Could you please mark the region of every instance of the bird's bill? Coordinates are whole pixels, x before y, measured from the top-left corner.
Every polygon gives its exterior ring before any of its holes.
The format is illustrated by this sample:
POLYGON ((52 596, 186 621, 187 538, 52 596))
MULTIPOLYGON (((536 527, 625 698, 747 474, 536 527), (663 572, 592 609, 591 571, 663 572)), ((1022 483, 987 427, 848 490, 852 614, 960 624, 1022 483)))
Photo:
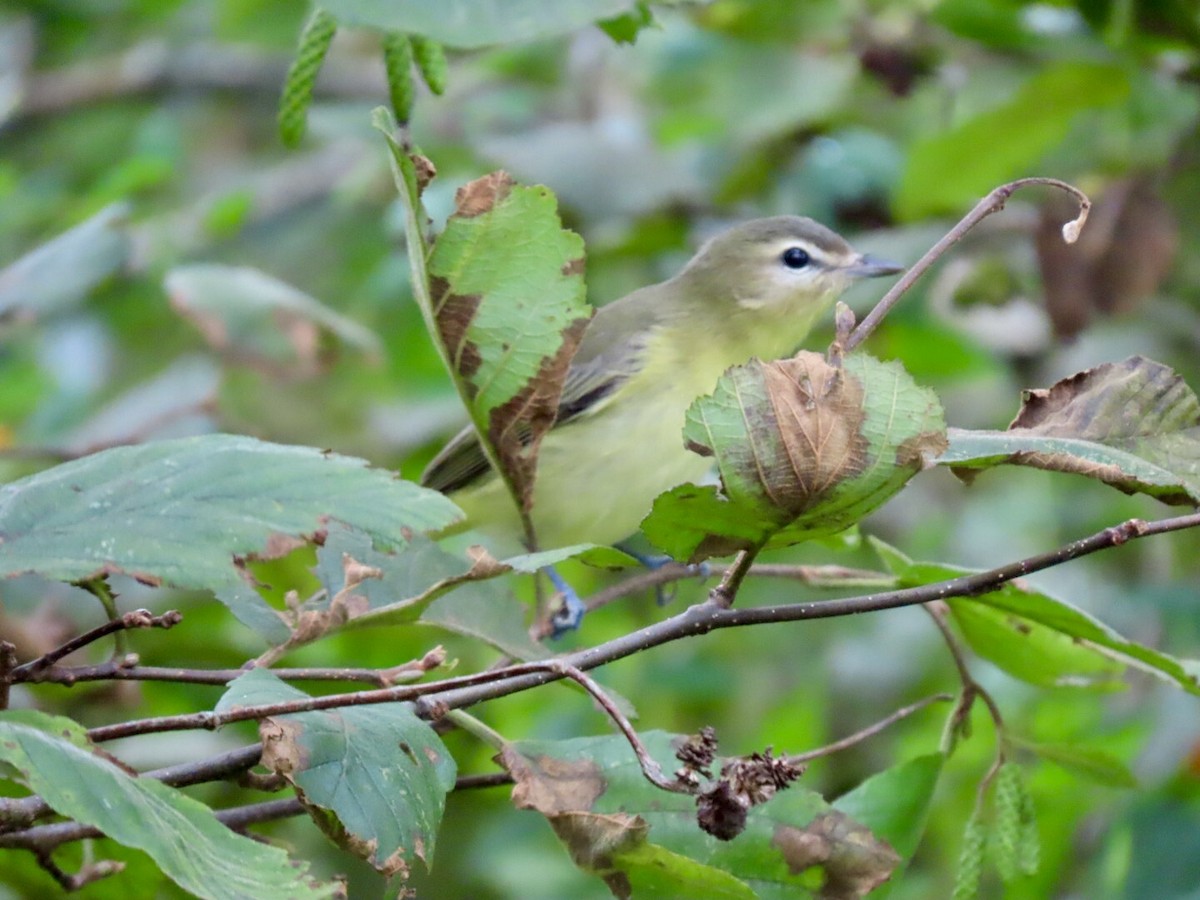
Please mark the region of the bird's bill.
POLYGON ((855 261, 843 269, 845 274, 858 278, 880 277, 895 274, 904 270, 902 265, 867 254, 862 254, 855 261))

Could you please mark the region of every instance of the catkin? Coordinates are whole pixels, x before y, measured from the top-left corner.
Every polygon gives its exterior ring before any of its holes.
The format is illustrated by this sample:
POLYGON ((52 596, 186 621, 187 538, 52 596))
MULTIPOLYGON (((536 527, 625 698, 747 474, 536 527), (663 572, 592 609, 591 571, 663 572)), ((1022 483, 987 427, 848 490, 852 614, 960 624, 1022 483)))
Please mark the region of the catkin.
POLYGON ((445 92, 448 69, 448 65, 442 45, 419 35, 412 35, 410 39, 413 54, 417 67, 421 73, 423 79, 429 88, 434 94, 441 95, 445 92))
POLYGON ((313 11, 301 34, 296 57, 289 68, 281 98, 278 116, 279 133, 285 145, 293 147, 299 144, 305 132, 307 116, 317 75, 337 28, 336 19, 319 7, 313 11))
POLYGON ((413 51, 410 39, 406 34, 395 32, 385 35, 383 42, 383 50, 387 79, 392 107, 397 120, 401 123, 406 123, 410 117, 415 95, 412 71, 413 51))

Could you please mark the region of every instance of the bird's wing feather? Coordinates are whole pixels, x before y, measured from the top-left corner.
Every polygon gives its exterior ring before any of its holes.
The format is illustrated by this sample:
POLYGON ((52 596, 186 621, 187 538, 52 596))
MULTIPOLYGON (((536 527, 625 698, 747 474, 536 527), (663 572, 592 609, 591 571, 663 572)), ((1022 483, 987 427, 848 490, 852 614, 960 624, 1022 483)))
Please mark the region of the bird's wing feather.
MULTIPOLYGON (((643 289, 601 310, 589 326, 567 373, 555 423, 555 428, 598 410, 602 402, 642 368, 646 342, 641 337, 649 331, 655 322, 644 315, 651 297, 641 296, 654 289, 643 289)), ((421 476, 421 484, 444 493, 451 493, 474 484, 490 472, 490 466, 475 429, 469 426, 460 432, 435 456, 421 476)), ((521 440, 529 440, 527 432, 521 440)))

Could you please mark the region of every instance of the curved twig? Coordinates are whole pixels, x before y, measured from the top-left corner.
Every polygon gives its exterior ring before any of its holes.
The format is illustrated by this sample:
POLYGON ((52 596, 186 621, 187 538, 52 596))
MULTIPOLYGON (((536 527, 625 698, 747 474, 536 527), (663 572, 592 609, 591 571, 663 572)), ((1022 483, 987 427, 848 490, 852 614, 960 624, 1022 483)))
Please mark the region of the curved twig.
POLYGON ((986 217, 1003 209, 1010 196, 1021 188, 1036 185, 1052 186, 1073 195, 1080 201, 1079 217, 1063 225, 1063 237, 1069 243, 1074 243, 1086 220, 1092 204, 1089 198, 1077 188, 1061 180, 1043 177, 1031 177, 1017 180, 997 187, 977 203, 975 207, 912 266, 904 274, 848 336, 840 349, 846 353, 861 343, 870 335, 890 310, 928 268, 972 228, 986 217))

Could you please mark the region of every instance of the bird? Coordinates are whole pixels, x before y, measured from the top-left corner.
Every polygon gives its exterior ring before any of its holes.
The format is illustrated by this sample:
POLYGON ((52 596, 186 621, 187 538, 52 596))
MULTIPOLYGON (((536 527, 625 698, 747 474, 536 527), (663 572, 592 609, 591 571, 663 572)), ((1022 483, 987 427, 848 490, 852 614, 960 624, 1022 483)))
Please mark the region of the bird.
MULTIPOLYGON (((695 399, 712 391, 726 369, 752 359, 778 360, 797 351, 812 327, 847 287, 859 279, 897 274, 904 267, 854 250, 844 238, 811 218, 787 215, 745 221, 708 239, 677 275, 600 307, 588 325, 567 372, 555 422, 540 444, 531 516, 540 550, 582 543, 614 545, 634 535, 658 495, 683 483, 706 478, 713 462, 686 448, 682 435, 687 410, 695 399)), ((517 547, 524 533, 515 503, 490 465, 472 427, 455 436, 432 460, 420 478, 423 485, 447 494, 467 515, 461 528, 473 528, 505 547, 517 547)))

